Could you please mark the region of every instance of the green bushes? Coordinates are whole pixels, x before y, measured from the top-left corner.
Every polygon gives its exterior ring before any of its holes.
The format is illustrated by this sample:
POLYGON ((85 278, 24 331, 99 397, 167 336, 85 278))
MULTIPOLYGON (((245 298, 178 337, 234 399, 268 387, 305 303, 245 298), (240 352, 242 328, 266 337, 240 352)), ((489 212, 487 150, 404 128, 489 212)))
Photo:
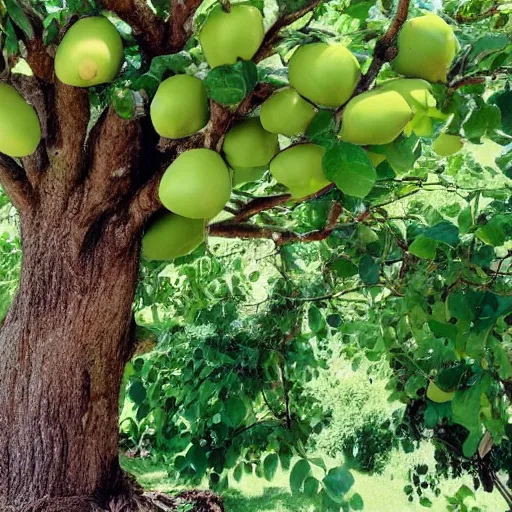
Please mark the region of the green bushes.
POLYGON ((334 457, 344 456, 348 464, 359 471, 369 473, 380 473, 384 470, 392 451, 398 444, 394 431, 395 421, 401 411, 387 402, 387 393, 384 387, 383 381, 370 379, 363 370, 353 373, 347 368, 333 387, 332 382, 332 374, 326 373, 315 386, 322 397, 322 401, 327 405, 329 416, 329 426, 315 438, 314 445, 318 451, 323 451, 334 457))

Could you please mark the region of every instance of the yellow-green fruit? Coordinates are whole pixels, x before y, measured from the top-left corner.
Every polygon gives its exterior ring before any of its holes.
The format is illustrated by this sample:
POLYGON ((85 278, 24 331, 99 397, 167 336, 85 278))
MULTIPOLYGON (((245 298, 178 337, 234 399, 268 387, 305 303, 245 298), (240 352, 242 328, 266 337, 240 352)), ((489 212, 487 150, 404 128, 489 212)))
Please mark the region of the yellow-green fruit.
POLYGON ((391 90, 399 93, 404 98, 415 113, 418 112, 427 111, 429 107, 436 107, 436 101, 432 93, 432 87, 430 83, 421 79, 393 79, 385 82, 378 86, 380 90, 391 90))
POLYGON ((278 135, 266 131, 262 126, 259 117, 245 119, 238 122, 226 135, 223 145, 223 150, 226 156, 228 162, 232 168, 248 168, 266 166, 277 152, 279 148, 278 143, 278 135))
POLYGON ((385 154, 381 154, 369 151, 366 151, 370 159, 375 167, 376 167, 386 160, 386 156, 385 154))
POLYGON ((275 93, 263 103, 260 114, 261 123, 264 129, 272 133, 282 134, 289 137, 297 136, 305 133, 308 126, 316 114, 315 108, 309 103, 301 97, 295 89, 288 87, 275 93))
POLYGON ((299 144, 288 148, 277 155, 270 163, 270 172, 276 181, 286 186, 294 198, 301 198, 315 193, 330 184, 329 180, 325 177, 322 164, 323 157, 325 153, 325 148, 314 144, 299 144))
POLYGON ((209 116, 209 110, 206 90, 202 81, 196 77, 185 75, 176 75, 166 80, 161 83, 151 104, 150 113, 152 122, 155 129, 160 136, 173 139, 177 139, 189 136, 199 131, 207 124, 209 116))
POLYGON ((427 390, 426 394, 429 399, 434 402, 439 403, 444 403, 453 400, 455 395, 455 391, 450 392, 446 392, 441 389, 432 381, 430 381, 427 390))
POLYGON ((12 157, 24 157, 33 153, 36 149, 41 139, 41 129, 39 120, 35 111, 13 87, 4 83, 0 83, 0 152, 12 157))
POLYGON ((463 146, 463 140, 458 136, 441 133, 436 140, 432 143, 432 148, 436 154, 442 157, 446 157, 454 154, 461 150, 463 146))
POLYGON ((344 109, 340 134, 341 139, 354 144, 363 145, 378 145, 390 143, 400 135, 414 114, 408 104, 400 94, 394 91, 382 91, 377 89, 359 95, 352 99, 344 109))
POLYGON ((289 63, 289 79, 292 86, 303 96, 316 104, 334 108, 341 106, 352 96, 360 77, 360 66, 356 58, 343 44, 312 43, 298 48, 294 53, 289 63))
POLYGON ((257 8, 246 5, 233 5, 228 13, 219 6, 214 9, 199 34, 199 38, 206 60, 212 68, 222 65, 235 64, 239 58, 243 60, 251 60, 259 48, 264 38, 264 28, 263 17, 257 8))
POLYGON ((70 28, 62 40, 58 48, 55 59, 55 72, 60 81, 71 86, 82 87, 88 87, 113 81, 121 68, 124 52, 121 37, 112 23, 106 18, 102 16, 96 16, 81 19, 70 28))
POLYGON ((446 82, 448 72, 458 50, 458 42, 452 28, 441 18, 433 13, 408 20, 401 29, 397 40, 398 52, 397 56, 392 62, 392 67, 398 73, 409 77, 422 78, 430 82, 446 82))
POLYGON ((162 203, 167 209, 179 215, 193 219, 207 219, 215 217, 224 207, 228 201, 231 193, 231 179, 229 171, 222 157, 213 150, 205 149, 194 149, 182 153, 169 167, 162 178, 159 188, 159 196, 162 203))
POLYGON ((171 213, 165 213, 152 223, 145 234, 142 243, 142 253, 146 259, 160 261, 169 260, 189 254, 195 250, 205 239, 205 220, 201 219, 191 219, 171 213))

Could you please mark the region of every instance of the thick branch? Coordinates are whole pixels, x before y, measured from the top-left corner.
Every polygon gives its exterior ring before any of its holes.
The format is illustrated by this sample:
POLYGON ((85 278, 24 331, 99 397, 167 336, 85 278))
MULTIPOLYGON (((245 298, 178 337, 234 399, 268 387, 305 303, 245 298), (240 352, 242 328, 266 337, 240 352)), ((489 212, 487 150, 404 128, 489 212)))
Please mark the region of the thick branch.
POLYGON ((150 57, 156 56, 162 53, 162 49, 165 41, 165 25, 164 21, 157 17, 150 8, 145 0, 101 0, 100 2, 105 9, 112 11, 131 26, 135 37, 139 40, 141 46, 145 53, 150 57))
POLYGON ((302 8, 297 11, 282 15, 278 19, 266 34, 263 42, 253 60, 256 62, 260 61, 271 55, 275 46, 279 42, 281 30, 298 20, 313 10, 324 1, 322 0, 311 0, 302 8))
POLYGON ((171 53, 179 52, 184 46, 191 35, 193 28, 193 17, 197 9, 201 4, 203 0, 171 0, 171 12, 170 27, 169 48, 171 53))
POLYGON ((296 233, 291 231, 284 231, 267 227, 261 227, 250 224, 246 224, 230 223, 226 222, 214 224, 209 227, 209 235, 214 236, 228 238, 257 239, 271 239, 278 246, 294 242, 309 242, 320 241, 328 238, 335 229, 339 217, 342 211, 342 206, 338 203, 334 203, 329 214, 325 227, 321 230, 318 230, 303 234, 296 233))
POLYGON ((7 194, 14 206, 21 212, 30 208, 33 190, 22 167, 16 163, 14 159, 0 153, 0 184, 7 194))
POLYGON ((363 92, 369 89, 377 77, 383 65, 396 57, 397 53, 396 40, 400 31, 408 16, 410 0, 399 0, 395 15, 387 31, 377 42, 374 51, 373 59, 367 73, 362 77, 357 89, 358 93, 363 92))

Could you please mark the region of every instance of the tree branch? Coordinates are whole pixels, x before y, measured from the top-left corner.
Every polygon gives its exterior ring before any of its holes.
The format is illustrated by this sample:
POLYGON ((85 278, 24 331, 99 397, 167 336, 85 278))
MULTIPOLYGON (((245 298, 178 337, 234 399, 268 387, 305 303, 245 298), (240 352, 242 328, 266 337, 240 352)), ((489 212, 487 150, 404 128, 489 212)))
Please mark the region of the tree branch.
POLYGON ((164 46, 166 31, 165 22, 156 16, 147 4, 145 0, 100 0, 100 4, 106 9, 112 11, 132 27, 134 36, 138 39, 142 48, 148 57, 153 57, 161 54, 164 46))
POLYGON ((297 11, 280 16, 274 24, 268 31, 266 34, 263 42, 253 59, 257 63, 269 56, 278 42, 280 37, 280 32, 282 29, 298 20, 313 10, 324 1, 322 0, 309 0, 305 6, 297 11))
POLYGON ((0 184, 15 207, 21 212, 25 211, 31 207, 33 190, 22 167, 13 159, 1 153, 0 154, 0 184))
POLYGON ((329 214, 325 227, 322 230, 318 230, 303 234, 266 227, 262 227, 245 223, 237 223, 223 222, 214 224, 209 227, 209 235, 214 236, 228 238, 257 239, 268 239, 273 240, 275 244, 279 246, 294 242, 311 242, 325 240, 335 230, 338 219, 342 211, 342 206, 338 203, 334 203, 329 214))
POLYGON ((169 31, 169 48, 171 53, 179 52, 184 47, 192 32, 193 28, 193 17, 197 9, 201 4, 203 0, 171 0, 171 15, 169 31))
POLYGON ((387 31, 377 42, 374 51, 373 59, 369 68, 366 74, 362 76, 357 88, 357 94, 368 90, 374 82, 384 64, 394 59, 397 54, 396 40, 403 25, 407 19, 410 5, 410 0, 399 0, 395 15, 387 31))
POLYGON ((495 5, 483 12, 474 15, 466 16, 456 12, 454 19, 459 23, 469 23, 477 21, 494 16, 494 15, 499 14, 499 7, 497 3, 495 5))

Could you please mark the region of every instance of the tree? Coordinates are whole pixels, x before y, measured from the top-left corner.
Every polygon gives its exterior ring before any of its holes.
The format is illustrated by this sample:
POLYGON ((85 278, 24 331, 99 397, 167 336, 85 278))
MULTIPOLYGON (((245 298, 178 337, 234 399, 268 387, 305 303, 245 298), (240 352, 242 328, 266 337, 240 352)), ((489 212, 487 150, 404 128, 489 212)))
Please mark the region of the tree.
MULTIPOLYGON (((42 141, 33 153, 22 158, 0 155, 0 183, 20 213, 23 259, 19 290, 0 333, 0 401, 4 406, 0 415, 0 506, 13 511, 115 510, 123 499, 133 509, 176 503, 169 498, 141 495, 120 470, 118 462, 118 396, 124 369, 137 344, 132 304, 137 284, 140 242, 147 222, 163 208, 159 188, 164 172, 188 151, 206 147, 230 158, 224 140, 236 122, 249 116, 283 83, 277 70, 257 64, 275 53, 276 47, 326 39, 326 34, 308 29, 311 14, 321 15, 329 2, 312 1, 280 2, 278 16, 249 60, 213 67, 204 81, 210 100, 210 120, 205 129, 179 139, 158 138, 146 108, 164 77, 182 73, 201 59, 196 50, 199 27, 219 13, 203 10, 193 23, 201 1, 154 2, 153 10, 145 1, 47 2, 5 0, 0 6, 4 29, 3 48, 7 58, 2 81, 14 86, 35 108, 42 130, 42 141), (80 16, 98 14, 104 8, 127 39, 125 54, 127 64, 113 85, 94 88, 67 86, 55 76, 55 47, 80 16), (15 72, 22 56, 32 71, 27 75, 15 72), (301 19, 301 30, 289 33, 288 27, 301 19)), ((442 131, 477 142, 486 134, 504 145, 509 141, 510 117, 505 102, 485 103, 483 99, 491 76, 501 80, 509 68, 508 10, 475 1, 464 7, 450 6, 446 9, 461 25, 461 41, 490 27, 496 34, 483 35, 476 46, 465 45, 449 74, 435 90, 439 111, 429 104, 429 115, 414 115, 404 93, 380 91, 390 102, 370 91, 382 69, 384 78, 392 73, 383 66, 393 60, 396 72, 418 76, 397 60, 400 31, 409 16, 410 1, 400 0, 395 6, 381 5, 385 18, 376 24, 379 34, 364 32, 375 47, 367 68, 342 100, 320 110, 307 129, 307 139, 326 149, 320 172, 330 184, 314 190, 288 185, 290 193, 253 198, 225 208, 230 218, 213 221, 207 228, 210 235, 237 238, 270 238, 278 245, 325 240, 339 228, 341 213, 378 196, 377 180, 391 180, 392 194, 407 184, 395 175, 411 168, 421 153, 420 136, 428 145, 442 131), (312 204, 327 197, 330 203, 324 226, 306 233, 250 221, 291 202, 312 204), (381 108, 400 112, 393 140, 361 140, 377 125, 371 120, 360 130, 347 131, 349 112, 357 120, 381 108), (387 160, 376 169, 364 148, 370 145, 375 162, 387 160), (358 102, 345 105, 354 93, 358 102), (407 127, 410 136, 399 135, 407 127)), ((442 224, 416 237, 411 245, 394 235, 406 270, 411 255, 427 259, 439 243, 452 243, 452 228, 442 224)), ((478 239, 495 246, 509 233, 509 214, 500 212, 479 228, 478 239)), ((371 285, 379 271, 370 255, 359 263, 363 282, 371 285)), ((509 313, 510 303, 498 299, 491 324, 509 313)), ((327 480, 329 490, 336 490, 346 476, 342 469, 327 480)), ((355 223, 377 214, 384 203, 375 201, 373 209, 358 214, 355 223)), ((214 497, 197 495, 205 511, 220 506, 214 497)), ((462 422, 472 433, 472 447, 482 425, 462 422)), ((510 151, 500 160, 503 171, 510 176, 510 151)), ((81 71, 81 79, 97 75, 87 65, 81 71)), ((301 64, 292 85, 301 90, 301 64)), ((229 2, 221 2, 224 14, 233 9, 229 2)), ((422 178, 411 181, 418 189, 424 186, 422 178)), ((449 292, 468 279, 460 276, 449 292)), ((359 46, 367 49, 368 41, 360 37, 359 46)))

